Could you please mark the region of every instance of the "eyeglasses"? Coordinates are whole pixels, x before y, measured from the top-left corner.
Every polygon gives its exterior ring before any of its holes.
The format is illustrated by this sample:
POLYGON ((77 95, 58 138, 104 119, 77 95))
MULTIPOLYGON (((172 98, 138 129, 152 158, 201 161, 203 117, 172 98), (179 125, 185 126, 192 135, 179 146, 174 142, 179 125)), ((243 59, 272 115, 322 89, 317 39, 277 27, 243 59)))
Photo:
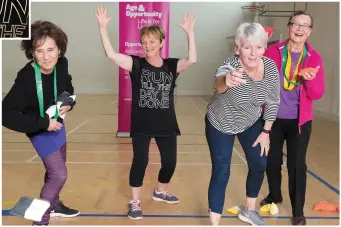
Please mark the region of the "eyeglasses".
POLYGON ((311 26, 311 25, 302 24, 296 23, 291 23, 293 22, 289 23, 296 29, 299 29, 301 26, 303 30, 307 30, 312 27, 311 26))

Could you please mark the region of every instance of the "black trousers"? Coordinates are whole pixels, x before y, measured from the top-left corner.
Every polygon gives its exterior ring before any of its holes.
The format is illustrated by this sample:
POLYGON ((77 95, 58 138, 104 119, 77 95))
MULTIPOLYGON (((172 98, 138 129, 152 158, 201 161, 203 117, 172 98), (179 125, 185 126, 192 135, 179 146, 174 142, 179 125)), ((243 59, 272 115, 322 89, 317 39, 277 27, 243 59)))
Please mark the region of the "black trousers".
POLYGON ((299 133, 298 120, 294 119, 276 119, 272 127, 272 131, 270 137, 270 149, 268 157, 267 168, 266 172, 268 181, 269 193, 268 197, 276 203, 277 202, 282 201, 281 184, 282 177, 281 174, 281 166, 283 163, 283 147, 284 141, 286 141, 287 147, 287 165, 289 180, 289 192, 292 208, 292 215, 295 217, 299 217, 304 215, 303 210, 305 201, 306 187, 306 181, 307 177, 306 173, 307 169, 306 160, 306 155, 311 133, 312 126, 312 122, 310 121, 301 126, 301 133, 299 133))
MULTIPOLYGON (((130 187, 140 187, 142 186, 146 168, 148 164, 149 158, 149 149, 151 138, 150 136, 139 135, 132 137, 134 155, 130 172, 130 187)), ((161 168, 159 172, 158 181, 161 183, 169 183, 174 173, 176 167, 177 155, 177 138, 174 134, 174 136, 164 137, 155 137, 155 140, 159 149, 161 158, 161 168)))

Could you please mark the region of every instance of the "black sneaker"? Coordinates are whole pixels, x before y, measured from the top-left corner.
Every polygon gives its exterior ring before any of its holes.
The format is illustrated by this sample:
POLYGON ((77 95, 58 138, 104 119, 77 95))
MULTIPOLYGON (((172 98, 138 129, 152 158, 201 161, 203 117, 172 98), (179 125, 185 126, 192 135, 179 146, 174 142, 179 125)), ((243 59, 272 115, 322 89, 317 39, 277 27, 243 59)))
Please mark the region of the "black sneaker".
POLYGON ((275 204, 282 203, 283 199, 282 198, 278 201, 274 201, 271 197, 268 196, 264 198, 260 203, 260 205, 261 207, 268 204, 275 203, 275 204))
POLYGON ((61 201, 60 203, 56 203, 53 210, 51 211, 50 216, 51 217, 74 217, 79 215, 81 213, 77 210, 76 210, 66 207, 61 201))

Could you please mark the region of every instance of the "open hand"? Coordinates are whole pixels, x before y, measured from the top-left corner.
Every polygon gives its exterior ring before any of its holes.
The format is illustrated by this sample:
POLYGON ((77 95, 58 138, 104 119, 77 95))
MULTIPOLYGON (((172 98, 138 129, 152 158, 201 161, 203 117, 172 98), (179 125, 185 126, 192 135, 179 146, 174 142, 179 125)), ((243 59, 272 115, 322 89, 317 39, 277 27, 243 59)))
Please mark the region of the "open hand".
POLYGON ((108 18, 107 15, 107 9, 103 7, 101 6, 103 5, 99 5, 97 9, 97 12, 95 12, 100 27, 106 27, 108 23, 112 20, 112 17, 108 18))
POLYGON ((260 156, 263 156, 264 152, 267 157, 269 151, 270 145, 270 141, 269 134, 263 133, 262 131, 258 137, 255 142, 254 141, 253 147, 257 146, 257 144, 260 144, 261 149, 260 156))
POLYGON ((179 26, 187 33, 185 34, 189 34, 194 31, 194 26, 196 18, 193 13, 186 13, 188 14, 184 15, 183 22, 176 24, 179 26))

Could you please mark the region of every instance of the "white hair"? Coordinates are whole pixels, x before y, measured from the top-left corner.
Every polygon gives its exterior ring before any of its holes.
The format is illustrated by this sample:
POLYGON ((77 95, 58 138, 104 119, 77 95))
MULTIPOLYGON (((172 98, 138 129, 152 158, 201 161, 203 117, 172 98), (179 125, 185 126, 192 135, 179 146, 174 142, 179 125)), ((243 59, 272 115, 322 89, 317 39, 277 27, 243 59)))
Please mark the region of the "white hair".
POLYGON ((235 43, 240 49, 241 45, 241 40, 244 39, 248 40, 250 42, 258 43, 262 44, 266 49, 267 45, 268 37, 266 32, 264 28, 261 24, 257 23, 241 23, 237 29, 235 39, 235 43))

